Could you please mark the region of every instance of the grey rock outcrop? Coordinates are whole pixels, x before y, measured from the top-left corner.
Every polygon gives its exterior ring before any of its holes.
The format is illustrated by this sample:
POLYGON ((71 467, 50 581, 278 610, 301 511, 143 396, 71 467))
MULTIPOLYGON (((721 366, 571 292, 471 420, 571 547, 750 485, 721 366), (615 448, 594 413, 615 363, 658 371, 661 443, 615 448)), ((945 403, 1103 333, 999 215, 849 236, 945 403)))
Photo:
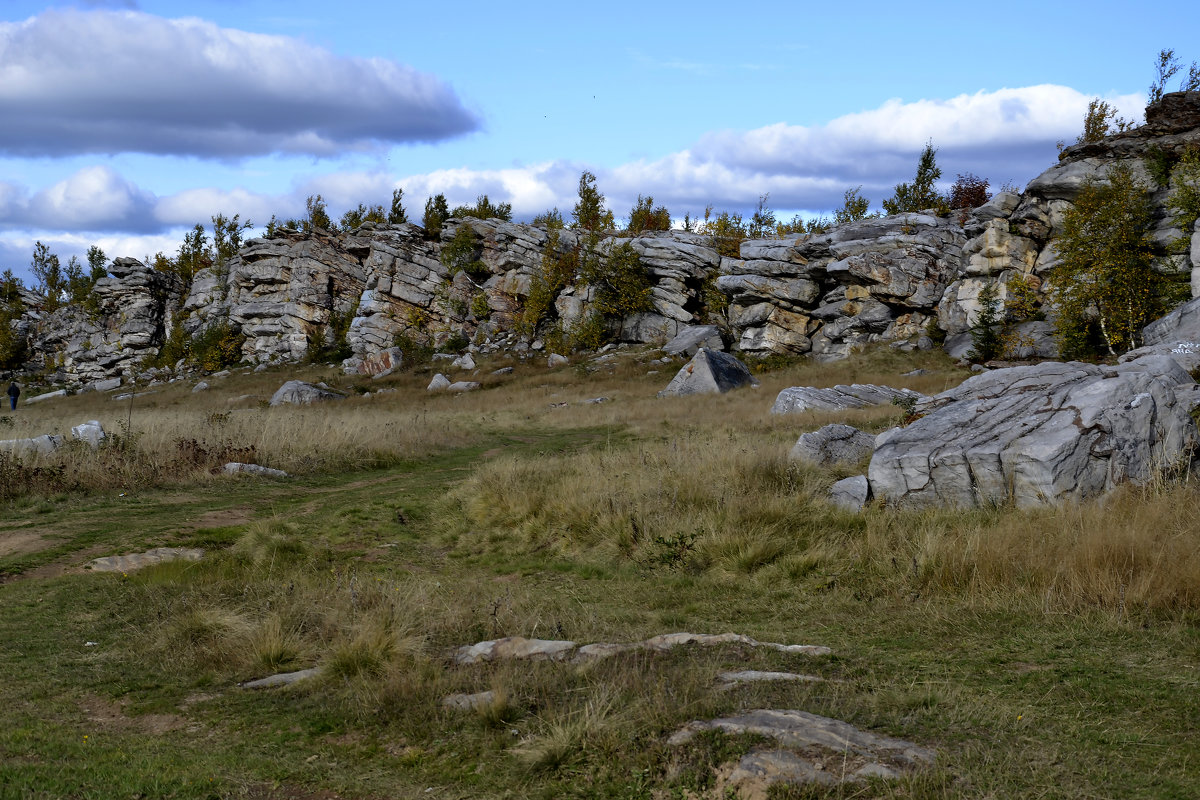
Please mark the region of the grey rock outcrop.
POLYGON ((659 397, 685 396, 693 394, 722 393, 745 386, 757 386, 757 382, 753 377, 745 364, 729 354, 700 348, 690 362, 682 367, 666 388, 658 393, 659 397))
POLYGON ((236 462, 230 462, 223 465, 222 472, 227 475, 246 474, 262 477, 283 478, 291 477, 286 471, 267 467, 255 464, 236 462))
POLYGON ((917 402, 926 398, 910 389, 895 389, 891 387, 869 384, 853 384, 849 385, 838 385, 828 388, 804 387, 793 387, 782 390, 777 397, 771 409, 771 413, 779 414, 800 413, 808 411, 836 411, 880 405, 886 405, 896 401, 917 402))
POLYGON ((833 424, 801 435, 789 453, 789 460, 805 462, 819 466, 827 466, 841 463, 852 464, 859 462, 873 452, 875 437, 846 424, 833 424))
POLYGON ((926 415, 905 428, 896 428, 879 435, 867 475, 873 495, 889 503, 916 506, 943 505, 964 507, 1011 501, 1022 507, 1095 496, 1125 481, 1146 482, 1158 472, 1189 462, 1198 441, 1197 427, 1189 415, 1190 403, 1176 387, 1192 387, 1195 381, 1175 362, 1163 356, 1149 356, 1115 367, 1050 362, 983 373, 917 406, 926 415))
POLYGON ((1200 366, 1200 297, 1190 300, 1144 328, 1142 335, 1144 345, 1123 355, 1119 361, 1130 362, 1149 356, 1166 356, 1176 361, 1186 370, 1191 371, 1200 366))
POLYGON ((94 559, 86 564, 84 568, 98 572, 127 572, 166 562, 179 560, 194 561, 201 560, 205 550, 197 548, 159 547, 140 553, 111 556, 94 559))
POLYGON ((94 448, 98 447, 106 438, 106 434, 101 423, 97 420, 90 420, 71 427, 71 436, 76 440, 84 442, 94 448))
POLYGON ((272 396, 269 402, 269 406, 294 405, 305 405, 332 400, 344 400, 344 395, 316 385, 296 380, 291 380, 283 384, 272 396))
POLYGON ((34 437, 6 440, 0 440, 0 452, 11 454, 18 456, 34 454, 47 455, 56 451, 62 444, 64 439, 61 435, 51 434, 44 434, 34 437))

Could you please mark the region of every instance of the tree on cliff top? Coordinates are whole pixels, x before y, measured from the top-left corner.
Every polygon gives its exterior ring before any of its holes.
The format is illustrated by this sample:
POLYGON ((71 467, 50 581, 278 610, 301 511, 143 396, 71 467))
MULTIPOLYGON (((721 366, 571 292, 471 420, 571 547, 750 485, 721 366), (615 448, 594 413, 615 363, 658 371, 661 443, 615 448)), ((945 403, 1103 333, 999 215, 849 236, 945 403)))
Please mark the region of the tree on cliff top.
POLYGON ((894 195, 890 198, 882 201, 883 208, 888 215, 903 213, 913 213, 928 209, 936 209, 940 211, 947 208, 947 200, 936 190, 936 183, 942 173, 936 162, 936 150, 929 141, 924 149, 918 161, 916 174, 913 183, 901 183, 896 186, 894 195))
POLYGON ((578 189, 578 200, 572 211, 572 228, 579 229, 595 233, 604 230, 612 230, 615 226, 614 215, 605 205, 605 197, 596 187, 596 176, 587 170, 581 174, 578 189))

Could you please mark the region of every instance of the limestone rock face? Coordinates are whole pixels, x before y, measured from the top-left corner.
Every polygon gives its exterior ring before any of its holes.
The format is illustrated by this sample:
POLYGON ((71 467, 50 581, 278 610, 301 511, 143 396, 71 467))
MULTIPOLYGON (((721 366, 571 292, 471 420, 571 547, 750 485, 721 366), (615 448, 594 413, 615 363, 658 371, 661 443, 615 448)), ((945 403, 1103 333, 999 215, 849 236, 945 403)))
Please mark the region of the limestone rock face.
POLYGON ((723 351, 725 347, 717 325, 693 325, 681 329, 677 335, 662 348, 664 352, 670 355, 678 355, 685 354, 689 356, 694 356, 697 350, 702 347, 711 350, 723 351))
POLYGON ((659 392, 658 397, 682 396, 692 394, 713 393, 722 393, 744 386, 756 386, 757 382, 753 377, 745 364, 731 355, 700 348, 691 361, 680 370, 665 389, 659 392))
POLYGON ((1200 298, 1194 298, 1144 328, 1142 334, 1144 346, 1127 353, 1119 359, 1123 362, 1135 361, 1147 356, 1167 356, 1179 363, 1184 369, 1190 371, 1200 367, 1200 298))
POLYGON ((875 437, 848 425, 840 424, 833 424, 801 435, 789 453, 789 460, 806 462, 819 466, 826 466, 841 463, 857 463, 871 453, 874 447, 875 437))
POLYGON ((35 362, 57 376, 58 380, 79 383, 103 380, 115 375, 135 375, 144 359, 156 355, 182 290, 182 282, 175 276, 156 271, 133 258, 118 258, 108 267, 108 276, 100 279, 93 288, 94 299, 91 308, 68 305, 42 317, 35 326, 31 339, 35 362))
POLYGON ((1125 481, 1140 482, 1190 459, 1198 441, 1197 427, 1188 414, 1191 404, 1177 388, 1195 383, 1176 362, 1161 356, 1148 356, 1116 367, 1050 362, 983 373, 916 406, 925 416, 905 428, 896 428, 879 435, 867 475, 872 493, 890 503, 917 506, 971 506, 1012 501, 1022 507, 1095 496, 1125 481))

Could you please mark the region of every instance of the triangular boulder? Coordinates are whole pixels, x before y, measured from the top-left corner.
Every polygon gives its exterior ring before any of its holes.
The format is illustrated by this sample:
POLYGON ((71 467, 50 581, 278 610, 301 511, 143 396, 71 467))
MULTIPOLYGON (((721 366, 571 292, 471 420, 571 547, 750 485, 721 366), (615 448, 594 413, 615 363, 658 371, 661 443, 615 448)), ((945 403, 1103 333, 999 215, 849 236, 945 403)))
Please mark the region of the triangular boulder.
POLYGON ((658 397, 667 397, 706 393, 723 393, 746 385, 757 386, 757 382, 751 374, 748 367, 734 356, 705 348, 700 348, 690 362, 679 371, 666 388, 658 393, 658 397))

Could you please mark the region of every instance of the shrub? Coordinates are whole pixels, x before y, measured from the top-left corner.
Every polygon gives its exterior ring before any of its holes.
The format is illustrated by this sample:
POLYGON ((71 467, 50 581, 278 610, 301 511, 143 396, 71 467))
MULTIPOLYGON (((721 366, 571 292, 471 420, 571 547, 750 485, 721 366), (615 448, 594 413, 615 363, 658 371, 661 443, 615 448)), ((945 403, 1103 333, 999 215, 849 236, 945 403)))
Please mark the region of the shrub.
POLYGON ((630 213, 627 231, 632 234, 638 234, 648 231, 668 231, 671 226, 671 218, 668 210, 665 206, 653 207, 653 197, 649 196, 645 197, 639 194, 636 202, 630 213))
POLYGON ((479 260, 482 250, 477 234, 469 224, 462 223, 451 240, 443 249, 441 256, 442 262, 453 275, 461 271, 476 280, 485 280, 490 274, 485 264, 479 260))
POLYGON ((835 224, 839 225, 861 220, 868 216, 870 201, 861 195, 861 185, 854 189, 847 190, 844 194, 844 202, 842 208, 834 212, 834 218, 835 224))
POLYGON ((594 306, 605 318, 622 318, 631 314, 651 309, 651 280, 637 252, 628 241, 612 247, 607 259, 590 262, 581 272, 581 279, 594 288, 594 306))
POLYGON ((228 319, 221 319, 210 324, 194 336, 188 349, 192 360, 201 368, 208 371, 217 371, 234 365, 242 361, 242 349, 247 337, 233 326, 228 319))
POLYGON ((713 209, 711 205, 706 208, 703 222, 699 227, 700 232, 711 237, 713 246, 721 256, 736 258, 740 255, 740 245, 748 236, 748 229, 740 214, 732 214, 728 212, 723 212, 714 218, 712 214, 713 209))
POLYGON ((475 206, 458 206, 451 213, 451 217, 458 218, 499 219, 505 221, 511 221, 512 215, 512 207, 510 203, 492 204, 487 194, 478 195, 475 206))
POLYGON ((587 170, 581 174, 578 187, 578 200, 572 212, 572 228, 593 232, 613 229, 615 225, 612 211, 606 208, 604 195, 596 188, 596 176, 587 170))
POLYGON ((444 195, 439 193, 426 201, 422 224, 428 236, 435 237, 439 235, 445 221, 451 217, 447 201, 444 195))
POLYGON ((1174 166, 1171 173, 1172 190, 1167 201, 1167 207, 1176 214, 1175 222, 1181 228, 1183 235, 1180 245, 1187 245, 1197 220, 1200 219, 1200 147, 1193 146, 1186 150, 1174 166))
POLYGON ((543 252, 540 267, 531 280, 530 290, 517 326, 518 331, 524 335, 532 335, 546 319, 559 292, 576 278, 579 260, 577 251, 572 251, 564 253, 559 251, 560 235, 558 229, 551 228, 548 243, 543 252))
POLYGON ((948 203, 950 208, 960 211, 959 219, 960 223, 965 223, 968 211, 983 205, 990 199, 991 195, 988 191, 989 181, 968 172, 964 174, 958 174, 950 192, 948 203))

